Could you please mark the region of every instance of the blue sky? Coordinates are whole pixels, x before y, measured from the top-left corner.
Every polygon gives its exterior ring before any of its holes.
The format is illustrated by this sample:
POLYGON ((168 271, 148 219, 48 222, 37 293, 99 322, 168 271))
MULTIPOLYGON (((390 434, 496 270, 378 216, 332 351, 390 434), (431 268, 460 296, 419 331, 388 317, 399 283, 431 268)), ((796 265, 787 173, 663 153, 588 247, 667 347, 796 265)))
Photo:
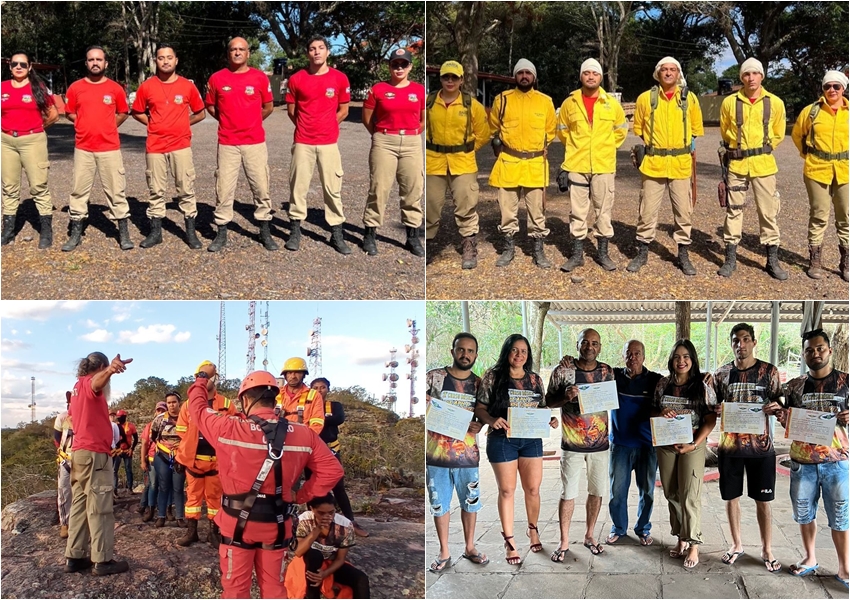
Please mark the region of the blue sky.
MULTIPOLYGON (((132 390, 136 381, 149 376, 159 376, 172 383, 191 374, 201 360, 218 361, 219 301, 150 301, 3 301, 0 305, 0 370, 2 402, 0 420, 5 428, 30 419, 31 376, 36 378, 37 420, 65 408, 64 392, 74 384, 76 363, 91 351, 103 351, 110 359, 120 352, 121 358, 134 358, 126 373, 112 377, 113 399, 132 390)), ((418 328, 424 329, 424 302, 408 301, 289 302, 273 301, 269 303, 268 354, 269 370, 277 375, 286 359, 293 356, 305 357, 314 318, 322 317, 322 375, 330 379, 332 387, 362 386, 379 398, 389 390, 382 377, 391 346, 399 350, 399 392, 396 410, 406 416, 409 403, 409 369, 403 347, 411 342, 406 319, 416 319, 418 328)), ((245 375, 248 344, 248 301, 227 301, 226 305, 227 377, 240 378, 245 375)), ((424 399, 424 369, 419 367, 416 394, 424 399)), ((260 338, 256 345, 256 369, 262 369, 263 351, 260 338)), ((257 302, 256 330, 260 332, 264 302, 257 302)), ((413 408, 416 414, 424 413, 424 400, 413 408)), ((424 343, 418 345, 424 359, 424 343)))

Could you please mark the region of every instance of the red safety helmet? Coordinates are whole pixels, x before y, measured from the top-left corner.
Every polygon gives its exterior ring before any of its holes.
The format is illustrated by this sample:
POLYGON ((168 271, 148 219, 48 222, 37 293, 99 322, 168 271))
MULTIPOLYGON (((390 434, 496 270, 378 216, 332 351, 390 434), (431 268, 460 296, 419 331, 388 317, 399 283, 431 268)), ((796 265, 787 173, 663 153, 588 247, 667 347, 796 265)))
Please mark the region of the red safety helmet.
POLYGON ((274 390, 275 394, 279 393, 279 388, 275 378, 269 371, 258 370, 250 373, 243 379, 237 396, 240 400, 245 391, 259 387, 267 387, 274 390))

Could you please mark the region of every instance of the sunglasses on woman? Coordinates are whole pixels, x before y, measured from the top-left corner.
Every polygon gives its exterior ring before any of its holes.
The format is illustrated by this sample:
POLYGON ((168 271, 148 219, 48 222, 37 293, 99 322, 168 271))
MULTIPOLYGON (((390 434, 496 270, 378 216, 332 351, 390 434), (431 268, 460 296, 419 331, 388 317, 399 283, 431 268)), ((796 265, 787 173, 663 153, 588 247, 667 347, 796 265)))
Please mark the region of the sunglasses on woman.
POLYGON ((18 67, 26 69, 29 66, 27 62, 10 61, 10 65, 13 69, 14 68, 18 67))
POLYGON ((825 84, 822 89, 825 91, 832 90, 839 91, 844 87, 840 84, 835 83, 833 84, 825 84))
POLYGON ((451 81, 457 81, 460 79, 457 75, 451 74, 445 74, 447 75, 442 75, 441 78, 442 80, 451 81))

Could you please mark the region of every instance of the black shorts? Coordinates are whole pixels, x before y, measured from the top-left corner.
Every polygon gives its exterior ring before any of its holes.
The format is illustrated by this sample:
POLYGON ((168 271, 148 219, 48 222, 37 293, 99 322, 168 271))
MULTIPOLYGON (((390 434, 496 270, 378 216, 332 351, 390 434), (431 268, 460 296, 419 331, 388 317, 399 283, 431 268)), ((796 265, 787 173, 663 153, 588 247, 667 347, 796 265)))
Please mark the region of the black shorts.
POLYGON ((724 501, 735 499, 743 495, 744 474, 746 470, 748 496, 756 501, 768 502, 773 500, 776 477, 776 461, 775 454, 762 457, 737 457, 718 455, 719 481, 719 487, 721 496, 724 501))

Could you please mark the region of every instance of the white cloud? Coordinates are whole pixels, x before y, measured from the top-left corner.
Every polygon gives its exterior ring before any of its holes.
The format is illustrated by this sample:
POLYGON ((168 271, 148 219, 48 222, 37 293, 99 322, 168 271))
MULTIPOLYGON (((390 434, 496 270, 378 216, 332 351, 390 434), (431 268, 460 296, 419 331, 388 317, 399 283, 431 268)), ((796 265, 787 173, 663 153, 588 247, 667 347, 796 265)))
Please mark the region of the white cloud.
POLYGON ((7 339, 3 338, 0 342, 0 351, 5 352, 13 352, 30 348, 31 345, 21 340, 13 339, 7 339))
MULTIPOLYGON (((0 362, 0 367, 3 371, 3 379, 15 377, 6 372, 9 370, 23 371, 29 373, 39 373, 64 376, 73 375, 73 371, 71 367, 64 371, 57 367, 55 363, 51 362, 27 362, 14 359, 10 359, 4 356, 0 362)), ((29 381, 28 376, 25 380, 29 381)))
POLYGON ((110 341, 113 335, 108 331, 104 329, 98 329, 94 331, 84 335, 79 338, 90 342, 101 343, 110 341))
MULTIPOLYGON (((346 336, 323 336, 322 347, 323 355, 344 358, 351 364, 363 366, 372 365, 383 365, 390 357, 389 349, 393 347, 402 350, 404 349, 387 341, 369 339, 346 336)), ((402 354, 397 354, 398 358, 402 354)))
POLYGON ((169 324, 156 324, 144 327, 138 327, 135 331, 127 330, 119 332, 118 343, 140 344, 151 343, 183 342, 189 339, 191 332, 179 332, 175 335, 176 326, 169 324))
POLYGON ((129 303, 123 302, 114 304, 112 308, 113 314, 111 318, 106 320, 106 323, 112 322, 121 323, 131 318, 131 310, 136 307, 135 303, 129 303))
POLYGON ((18 333, 19 332, 15 329, 12 329, 11 331, 12 335, 17 335, 18 333))
POLYGON ((24 301, 6 300, 0 306, 0 316, 5 319, 46 321, 52 317, 59 316, 69 313, 78 312, 86 306, 87 301, 24 301))
POLYGON ((96 322, 90 319, 87 319, 85 325, 90 328, 95 329, 101 326, 96 322))

